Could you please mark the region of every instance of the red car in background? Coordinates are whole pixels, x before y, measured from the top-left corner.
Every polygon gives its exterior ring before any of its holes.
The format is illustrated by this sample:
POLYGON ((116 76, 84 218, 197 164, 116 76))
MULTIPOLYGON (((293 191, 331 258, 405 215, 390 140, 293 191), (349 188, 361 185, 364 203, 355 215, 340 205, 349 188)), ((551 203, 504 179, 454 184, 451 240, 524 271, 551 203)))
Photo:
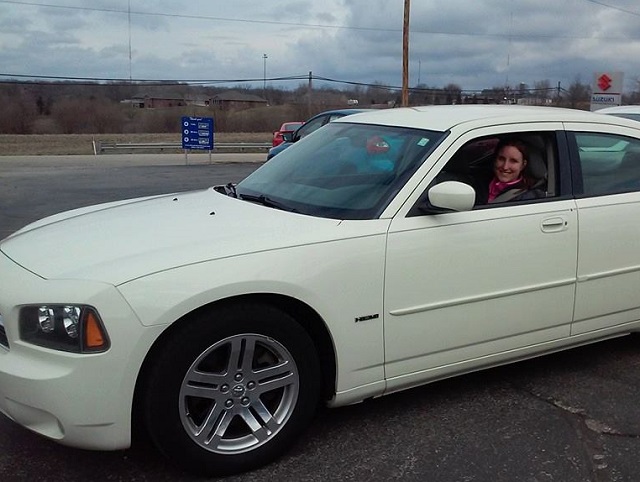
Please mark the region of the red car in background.
POLYGON ((295 131, 299 127, 305 123, 297 120, 293 122, 286 122, 282 124, 279 130, 274 132, 273 136, 272 145, 274 147, 280 144, 285 140, 283 136, 286 133, 291 133, 295 131))

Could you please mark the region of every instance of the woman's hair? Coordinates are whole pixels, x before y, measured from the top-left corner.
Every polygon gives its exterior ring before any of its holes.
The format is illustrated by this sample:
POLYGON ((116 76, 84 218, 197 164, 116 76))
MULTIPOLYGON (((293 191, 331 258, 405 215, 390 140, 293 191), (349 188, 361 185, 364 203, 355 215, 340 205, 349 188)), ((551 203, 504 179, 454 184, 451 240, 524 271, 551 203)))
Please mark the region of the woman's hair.
POLYGON ((517 138, 505 138, 500 140, 495 149, 495 155, 497 156, 501 149, 508 146, 514 147, 519 150, 522 155, 524 160, 529 160, 529 150, 526 143, 521 140, 517 138))

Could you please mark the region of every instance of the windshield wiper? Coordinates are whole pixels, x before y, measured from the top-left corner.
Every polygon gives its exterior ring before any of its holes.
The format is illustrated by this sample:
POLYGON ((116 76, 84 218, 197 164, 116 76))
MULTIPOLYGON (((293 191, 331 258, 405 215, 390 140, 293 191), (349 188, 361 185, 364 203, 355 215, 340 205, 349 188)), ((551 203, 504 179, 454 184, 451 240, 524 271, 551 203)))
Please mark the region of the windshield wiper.
POLYGON ((237 198, 236 185, 233 183, 229 182, 224 186, 227 192, 227 195, 237 198))
POLYGON ((297 210, 290 207, 286 205, 272 199, 262 194, 260 195, 239 194, 237 197, 240 199, 255 203, 260 204, 264 206, 281 210, 289 212, 297 212, 297 210))
POLYGON ((237 198, 237 196, 235 184, 230 182, 225 185, 217 185, 212 187, 215 191, 228 196, 232 197, 237 198))

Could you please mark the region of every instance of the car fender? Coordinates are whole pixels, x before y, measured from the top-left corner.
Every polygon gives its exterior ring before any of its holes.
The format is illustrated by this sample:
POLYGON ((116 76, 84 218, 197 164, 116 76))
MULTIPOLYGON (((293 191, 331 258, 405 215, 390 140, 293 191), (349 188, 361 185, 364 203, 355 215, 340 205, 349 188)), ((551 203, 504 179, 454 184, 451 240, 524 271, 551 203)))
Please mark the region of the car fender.
POLYGON ((386 243, 386 233, 255 253, 190 265, 158 273, 128 282, 117 287, 145 326, 170 325, 178 320, 185 320, 188 314, 213 303, 253 294, 272 294, 291 298, 305 304, 318 314, 333 341, 338 371, 336 375, 336 390, 341 391, 384 380, 383 315, 384 252, 386 243))

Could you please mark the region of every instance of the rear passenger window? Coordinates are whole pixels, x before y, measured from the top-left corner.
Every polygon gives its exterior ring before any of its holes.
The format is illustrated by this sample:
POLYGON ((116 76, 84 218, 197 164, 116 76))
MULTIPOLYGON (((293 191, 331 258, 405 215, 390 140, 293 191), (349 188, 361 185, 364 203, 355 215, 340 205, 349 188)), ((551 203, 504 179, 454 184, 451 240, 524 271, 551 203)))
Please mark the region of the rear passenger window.
POLYGON ((585 195, 605 195, 640 190, 640 141, 633 138, 606 134, 578 133, 576 138, 583 180, 583 190, 585 195))

